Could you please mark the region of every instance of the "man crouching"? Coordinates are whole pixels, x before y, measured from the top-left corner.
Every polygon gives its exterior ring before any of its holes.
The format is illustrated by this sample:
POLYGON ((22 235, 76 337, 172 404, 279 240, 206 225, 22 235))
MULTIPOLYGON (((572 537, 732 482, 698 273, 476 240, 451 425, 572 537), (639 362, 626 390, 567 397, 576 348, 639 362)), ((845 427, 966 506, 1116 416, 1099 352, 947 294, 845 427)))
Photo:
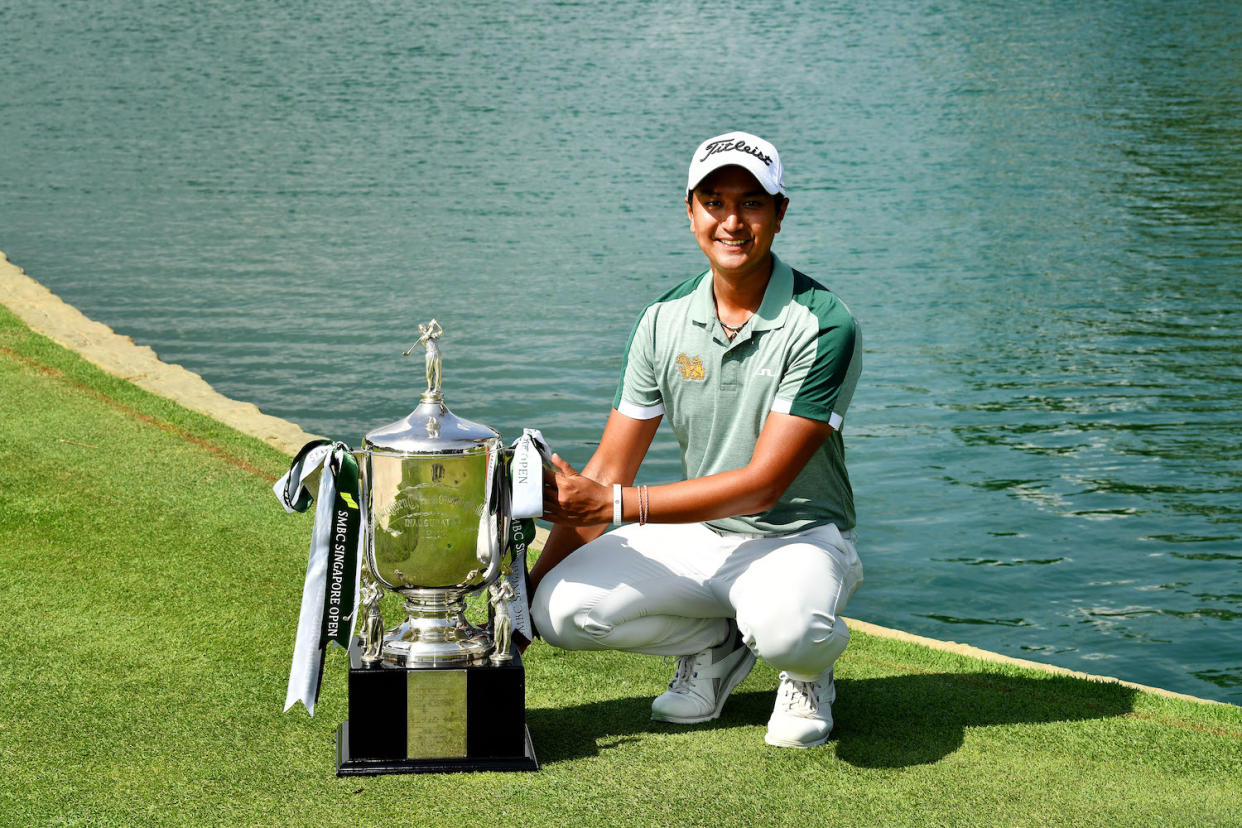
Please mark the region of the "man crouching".
POLYGON ((823 744, 832 730, 833 665, 850 638, 841 614, 863 577, 855 545, 853 496, 845 465, 841 426, 861 368, 860 329, 846 305, 825 287, 781 261, 771 250, 788 205, 779 155, 772 143, 737 131, 701 143, 691 160, 686 195, 687 217, 710 268, 660 296, 641 313, 625 349, 623 375, 598 449, 580 474, 557 456, 558 473, 545 490, 545 518, 556 524, 532 573, 533 618, 545 641, 565 649, 607 649, 679 657, 670 686, 652 704, 652 719, 677 723, 698 723, 718 717, 729 694, 748 674, 758 656, 780 671, 781 681, 765 740, 770 744, 797 748, 823 744), (679 441, 686 480, 664 486, 633 485, 640 465, 664 417, 679 441))

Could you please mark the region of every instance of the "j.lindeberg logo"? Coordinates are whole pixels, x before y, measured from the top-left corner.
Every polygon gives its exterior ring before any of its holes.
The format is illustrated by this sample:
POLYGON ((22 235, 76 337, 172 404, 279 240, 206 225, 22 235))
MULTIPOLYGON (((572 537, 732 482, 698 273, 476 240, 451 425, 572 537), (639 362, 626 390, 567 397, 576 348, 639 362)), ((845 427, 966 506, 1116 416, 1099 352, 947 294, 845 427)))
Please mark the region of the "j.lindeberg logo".
POLYGON ((761 160, 765 165, 770 166, 772 162, 771 158, 756 147, 751 147, 742 140, 734 140, 716 141, 709 144, 705 147, 706 154, 698 160, 701 164, 713 155, 721 152, 736 151, 750 154, 761 160))

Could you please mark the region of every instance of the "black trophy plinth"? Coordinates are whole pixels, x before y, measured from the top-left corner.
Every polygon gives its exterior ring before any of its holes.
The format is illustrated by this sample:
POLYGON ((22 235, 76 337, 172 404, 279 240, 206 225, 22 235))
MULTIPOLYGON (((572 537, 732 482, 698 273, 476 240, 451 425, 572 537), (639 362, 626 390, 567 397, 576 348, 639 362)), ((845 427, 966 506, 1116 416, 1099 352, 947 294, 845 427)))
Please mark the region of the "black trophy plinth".
POLYGON ((525 721, 525 693, 524 670, 516 645, 511 649, 512 660, 503 666, 484 665, 459 667, 397 668, 385 666, 362 666, 358 640, 349 649, 348 703, 349 719, 337 728, 337 776, 478 771, 537 771, 539 767, 525 721))

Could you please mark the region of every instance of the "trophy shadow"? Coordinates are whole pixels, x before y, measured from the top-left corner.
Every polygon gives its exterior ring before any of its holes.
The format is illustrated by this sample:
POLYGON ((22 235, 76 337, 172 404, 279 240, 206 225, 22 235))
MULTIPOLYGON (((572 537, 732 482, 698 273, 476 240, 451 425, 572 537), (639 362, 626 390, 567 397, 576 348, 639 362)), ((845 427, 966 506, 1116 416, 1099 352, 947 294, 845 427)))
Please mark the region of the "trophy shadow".
MULTIPOLYGON (((1041 677, 1014 677, 985 672, 962 673, 936 673, 838 680, 833 729, 829 742, 839 760, 864 768, 900 768, 939 762, 962 746, 967 728, 1082 721, 1129 715, 1138 691, 1128 687, 1057 676, 1041 677)), ((671 725, 650 720, 651 697, 627 697, 554 708, 528 709, 528 724, 543 765, 598 755, 639 740, 646 734, 674 730, 706 731, 765 726, 775 698, 775 688, 734 693, 719 719, 698 725, 671 725)))

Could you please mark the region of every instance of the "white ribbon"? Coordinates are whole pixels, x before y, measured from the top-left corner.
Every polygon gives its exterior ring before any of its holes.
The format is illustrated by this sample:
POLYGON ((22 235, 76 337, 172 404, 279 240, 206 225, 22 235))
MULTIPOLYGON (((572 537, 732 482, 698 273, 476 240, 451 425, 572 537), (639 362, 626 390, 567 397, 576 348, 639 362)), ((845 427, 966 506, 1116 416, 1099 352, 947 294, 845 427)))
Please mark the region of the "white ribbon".
POLYGON ((551 462, 551 449, 538 429, 526 428, 521 437, 512 444, 514 454, 511 466, 512 489, 511 504, 513 518, 537 518, 543 515, 543 472, 545 464, 550 469, 554 468, 551 462))
MULTIPOLYGON (((527 428, 519 439, 512 444, 514 454, 511 465, 511 517, 515 521, 542 517, 543 512, 543 480, 545 466, 552 471, 551 449, 539 430, 527 428)), ((528 546, 534 539, 532 531, 532 537, 511 538, 513 561, 512 571, 507 577, 514 597, 508 602, 514 630, 530 640, 534 637, 529 608, 529 600, 526 589, 526 554, 528 546)))
MULTIPOLYGON (((299 511, 294 506, 302 494, 307 478, 320 471, 314 523, 297 632, 284 709, 288 710, 300 700, 312 716, 319 691, 325 650, 320 645, 320 639, 336 487, 335 478, 330 467, 336 453, 348 451, 348 447, 339 442, 314 448, 291 467, 290 471, 272 487, 287 512, 299 511)), ((358 595, 359 569, 365 550, 366 530, 359 532, 358 567, 354 573, 354 596, 358 595)), ((357 616, 356 609, 351 606, 347 619, 352 629, 357 616)), ((366 506, 361 503, 363 528, 367 525, 366 506)))

